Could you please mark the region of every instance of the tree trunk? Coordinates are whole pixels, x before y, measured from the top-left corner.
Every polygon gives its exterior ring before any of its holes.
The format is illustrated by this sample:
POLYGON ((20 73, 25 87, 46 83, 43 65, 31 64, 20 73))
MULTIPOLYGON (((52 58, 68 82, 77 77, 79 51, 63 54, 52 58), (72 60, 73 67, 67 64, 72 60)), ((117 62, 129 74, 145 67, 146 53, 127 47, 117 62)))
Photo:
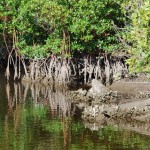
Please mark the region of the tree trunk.
POLYGON ((62 60, 64 60, 65 54, 65 45, 66 35, 64 30, 63 29, 63 33, 62 46, 62 60))

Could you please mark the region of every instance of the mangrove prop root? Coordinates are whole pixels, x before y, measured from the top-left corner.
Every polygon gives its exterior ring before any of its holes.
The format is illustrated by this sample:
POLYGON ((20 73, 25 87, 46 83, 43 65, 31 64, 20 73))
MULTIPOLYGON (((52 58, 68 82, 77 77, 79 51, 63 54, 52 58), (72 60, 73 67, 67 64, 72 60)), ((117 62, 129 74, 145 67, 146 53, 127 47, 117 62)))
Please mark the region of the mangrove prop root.
POLYGON ((106 56, 105 60, 103 57, 93 58, 83 57, 85 58, 67 59, 61 59, 56 57, 52 57, 44 59, 30 59, 26 62, 24 58, 22 57, 18 57, 16 54, 15 58, 12 58, 11 53, 10 54, 8 58, 8 62, 6 72, 7 80, 9 80, 10 73, 10 69, 11 61, 13 62, 14 72, 14 80, 18 80, 22 77, 21 72, 24 72, 24 77, 23 75, 22 80, 30 82, 41 82, 46 83, 49 81, 66 84, 74 79, 82 79, 84 83, 91 82, 92 79, 96 79, 101 81, 105 86, 107 83, 112 84, 113 80, 117 80, 123 76, 123 75, 128 73, 128 69, 126 65, 121 60, 117 60, 112 63, 106 56))

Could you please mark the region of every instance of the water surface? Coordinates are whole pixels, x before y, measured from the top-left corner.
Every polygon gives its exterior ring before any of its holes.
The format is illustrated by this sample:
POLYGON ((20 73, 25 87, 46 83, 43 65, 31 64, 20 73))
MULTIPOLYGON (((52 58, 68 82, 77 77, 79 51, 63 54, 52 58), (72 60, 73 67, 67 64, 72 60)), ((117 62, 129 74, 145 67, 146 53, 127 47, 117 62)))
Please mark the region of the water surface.
POLYGON ((109 125, 102 128, 97 129, 97 131, 91 130, 81 119, 81 113, 79 109, 72 104, 66 100, 65 94, 65 90, 59 89, 55 89, 54 86, 46 86, 38 84, 31 85, 26 83, 25 85, 11 82, 7 83, 2 72, 0 75, 0 150, 66 150, 143 150, 150 149, 150 136, 141 134, 130 130, 120 128, 117 126, 113 126, 109 125))

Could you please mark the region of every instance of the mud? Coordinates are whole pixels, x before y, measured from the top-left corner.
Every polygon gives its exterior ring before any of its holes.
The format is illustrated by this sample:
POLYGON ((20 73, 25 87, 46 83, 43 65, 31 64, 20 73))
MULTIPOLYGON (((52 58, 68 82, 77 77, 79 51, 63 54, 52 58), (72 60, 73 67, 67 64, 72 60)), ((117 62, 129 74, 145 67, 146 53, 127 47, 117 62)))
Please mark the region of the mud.
POLYGON ((130 82, 119 81, 114 83, 110 86, 109 87, 110 89, 114 91, 114 90, 117 91, 117 92, 120 97, 121 98, 119 102, 122 103, 130 102, 132 101, 136 101, 138 99, 148 98, 150 97, 149 93, 150 95, 150 82, 136 82, 128 81, 130 82))
POLYGON ((110 98, 105 101, 101 101, 101 103, 94 103, 95 99, 93 99, 90 105, 85 105, 84 112, 83 110, 82 118, 87 127, 88 125, 92 130, 96 130, 106 125, 111 124, 115 125, 118 121, 120 125, 121 126, 125 128, 124 124, 127 122, 130 129, 135 130, 140 130, 138 131, 142 130, 135 127, 137 122, 141 124, 147 124, 145 128, 147 128, 148 125, 150 121, 150 82, 131 82, 119 81, 108 87, 112 93, 116 92, 116 94, 113 98, 113 102, 110 98))

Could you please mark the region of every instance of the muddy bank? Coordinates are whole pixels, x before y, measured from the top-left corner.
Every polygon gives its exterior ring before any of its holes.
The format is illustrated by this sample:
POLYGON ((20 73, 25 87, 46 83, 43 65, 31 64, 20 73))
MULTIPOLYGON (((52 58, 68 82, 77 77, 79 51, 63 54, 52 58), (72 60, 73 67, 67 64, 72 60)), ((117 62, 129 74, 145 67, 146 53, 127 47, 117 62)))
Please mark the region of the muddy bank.
POLYGON ((94 79, 91 84, 91 88, 87 89, 80 89, 76 91, 68 92, 70 93, 66 96, 79 107, 84 109, 82 117, 85 122, 104 122, 108 120, 108 119, 117 120, 133 120, 145 122, 149 122, 150 120, 150 83, 148 82, 125 82, 119 81, 108 87, 103 86, 100 82, 94 79))
POLYGON ((82 118, 85 120, 87 120, 90 122, 101 122, 106 121, 110 118, 116 120, 120 119, 123 120, 133 120, 145 122, 149 122, 150 120, 150 99, 146 99, 148 100, 140 100, 132 102, 124 103, 125 104, 109 105, 104 104, 100 105, 94 105, 86 107, 84 110, 82 118))
POLYGON ((88 84, 88 89, 81 88, 75 91, 68 91, 67 94, 67 99, 78 105, 80 107, 86 108, 87 106, 96 105, 106 104, 115 103, 117 102, 119 98, 117 94, 117 91, 113 91, 106 87, 97 80, 95 79, 93 79, 91 84, 89 86, 88 84))
POLYGON ((147 81, 149 80, 140 80, 137 82, 136 78, 135 81, 129 80, 126 81, 122 80, 114 83, 110 86, 109 87, 110 89, 114 91, 114 90, 117 91, 118 95, 122 96, 121 97, 120 103, 124 103, 128 101, 133 101, 140 98, 142 99, 143 98, 148 98, 149 96, 150 86, 150 82, 147 81))

